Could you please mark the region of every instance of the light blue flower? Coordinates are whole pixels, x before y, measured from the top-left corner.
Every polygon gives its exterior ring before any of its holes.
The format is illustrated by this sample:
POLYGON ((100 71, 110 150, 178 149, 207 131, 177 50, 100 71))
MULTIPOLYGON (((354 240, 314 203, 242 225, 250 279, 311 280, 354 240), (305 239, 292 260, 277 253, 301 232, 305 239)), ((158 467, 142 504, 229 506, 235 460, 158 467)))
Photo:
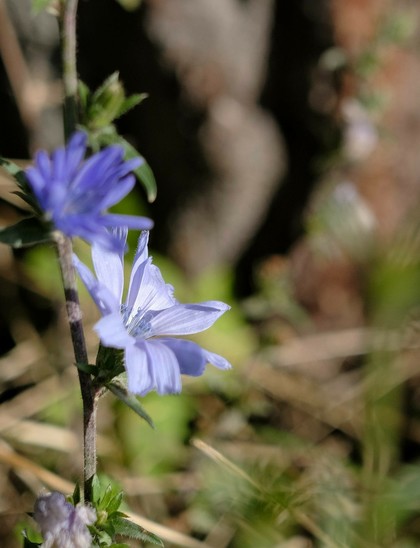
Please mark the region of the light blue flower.
POLYGON ((35 165, 26 170, 27 179, 47 219, 59 230, 68 236, 78 236, 91 243, 97 243, 108 248, 115 246, 115 240, 106 227, 125 226, 140 230, 152 228, 153 223, 149 218, 105 213, 107 209, 118 202, 130 192, 136 182, 131 172, 141 164, 141 159, 123 160, 123 148, 117 145, 107 147, 84 161, 87 144, 87 135, 83 132, 76 132, 71 138, 65 148, 57 148, 50 157, 45 151, 39 151, 35 157, 35 165))
POLYGON ((113 233, 118 242, 118 250, 106 250, 96 245, 92 247, 92 257, 96 276, 74 255, 74 262, 79 274, 103 316, 94 327, 100 338, 103 345, 124 350, 125 366, 127 372, 128 390, 135 394, 144 395, 154 389, 160 394, 180 393, 181 389, 181 374, 196 376, 202 375, 208 362, 223 370, 231 367, 226 359, 202 348, 194 342, 173 337, 188 335, 200 332, 208 328, 230 307, 223 302, 210 301, 194 304, 181 304, 173 297, 173 287, 165 283, 159 270, 148 256, 147 246, 149 234, 146 230, 141 234, 135 256, 126 301, 122 304, 123 283, 123 259, 127 233, 126 229, 115 229, 113 233))

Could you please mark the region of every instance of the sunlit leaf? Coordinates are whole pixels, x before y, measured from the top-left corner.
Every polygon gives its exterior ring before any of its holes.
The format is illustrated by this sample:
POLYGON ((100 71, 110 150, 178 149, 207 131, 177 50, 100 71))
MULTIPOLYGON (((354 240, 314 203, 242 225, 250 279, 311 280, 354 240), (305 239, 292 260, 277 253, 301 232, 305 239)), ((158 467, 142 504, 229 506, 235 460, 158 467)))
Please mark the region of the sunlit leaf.
POLYGON ((107 388, 119 399, 139 416, 145 420, 153 429, 154 425, 153 421, 141 405, 138 400, 134 395, 129 394, 125 388, 114 383, 107 384, 107 388))
POLYGON ((136 524, 128 520, 123 518, 118 517, 112 520, 112 521, 116 534, 145 542, 148 542, 160 546, 164 546, 162 541, 160 538, 144 529, 136 524))
POLYGON ((101 485, 99 479, 96 474, 92 479, 92 483, 91 488, 92 486, 92 491, 93 501, 97 503, 100 499, 101 495, 101 485))
POLYGON ((157 192, 157 187, 155 178, 152 171, 150 167, 146 161, 137 151, 131 144, 121 137, 118 142, 118 143, 122 145, 125 151, 125 158, 128 159, 135 158, 139 158, 143 160, 143 163, 134 172, 137 177, 144 187, 146 191, 149 202, 153 202, 156 198, 157 192))
POLYGON ((123 496, 123 492, 118 492, 120 493, 115 494, 109 501, 106 508, 108 513, 111 514, 117 511, 121 505, 123 496))
POLYGON ((28 534, 26 530, 23 530, 22 533, 23 538, 24 536, 23 548, 31 548, 41 546, 41 543, 32 541, 28 538, 28 534))

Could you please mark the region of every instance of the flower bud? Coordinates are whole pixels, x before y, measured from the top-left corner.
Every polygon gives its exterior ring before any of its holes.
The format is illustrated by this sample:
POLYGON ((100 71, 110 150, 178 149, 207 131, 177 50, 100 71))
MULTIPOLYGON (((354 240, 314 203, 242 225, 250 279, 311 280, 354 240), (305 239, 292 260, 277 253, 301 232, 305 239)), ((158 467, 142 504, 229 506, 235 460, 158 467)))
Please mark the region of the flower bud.
POLYGON ((96 512, 93 508, 79 504, 75 507, 67 501, 61 493, 55 492, 44 494, 39 496, 35 504, 34 518, 38 524, 44 541, 41 548, 91 548, 92 539, 87 526, 93 524, 96 520, 96 512))

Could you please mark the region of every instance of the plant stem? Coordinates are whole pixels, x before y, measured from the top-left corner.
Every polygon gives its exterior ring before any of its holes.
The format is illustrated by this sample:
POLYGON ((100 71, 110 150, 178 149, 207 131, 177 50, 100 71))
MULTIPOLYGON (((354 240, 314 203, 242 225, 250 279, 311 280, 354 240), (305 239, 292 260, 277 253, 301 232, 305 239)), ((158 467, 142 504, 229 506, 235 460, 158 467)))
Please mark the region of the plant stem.
POLYGON ((66 138, 70 136, 76 128, 77 120, 77 96, 78 84, 76 58, 76 20, 78 0, 65 0, 62 5, 62 8, 59 20, 60 27, 62 59, 63 83, 65 92, 64 113, 64 126, 66 138))
MULTIPOLYGON (((71 240, 58 231, 55 235, 66 301, 66 307, 76 363, 88 364, 88 358, 82 322, 82 317, 76 283, 76 277, 74 267, 72 263, 72 245, 71 240)), ((84 492, 85 502, 92 502, 92 481, 96 471, 96 420, 97 398, 90 375, 78 369, 78 374, 83 405, 84 447, 84 492)))
MULTIPOLYGON (((76 47, 76 20, 78 0, 65 0, 62 4, 59 20, 61 39, 63 75, 63 83, 65 92, 64 113, 64 131, 67 139, 75 131, 77 120, 77 84, 76 47)), ((58 254, 65 294, 67 312, 76 363, 87 364, 88 358, 82 322, 82 318, 77 289, 75 272, 72 261, 72 243, 69 238, 58 232, 56 238, 58 254)), ((84 496, 85 502, 92 502, 92 483, 96 470, 96 421, 97 397, 90 375, 78 369, 79 381, 83 405, 84 449, 84 496)))

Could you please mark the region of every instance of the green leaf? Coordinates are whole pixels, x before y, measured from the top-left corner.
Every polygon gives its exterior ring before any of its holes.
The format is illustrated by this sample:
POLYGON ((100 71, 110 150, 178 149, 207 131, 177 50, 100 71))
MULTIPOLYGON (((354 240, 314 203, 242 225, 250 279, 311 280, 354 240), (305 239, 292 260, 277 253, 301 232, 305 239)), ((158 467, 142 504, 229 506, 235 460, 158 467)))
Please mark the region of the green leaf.
POLYGON ((120 506, 122 502, 123 494, 123 492, 119 492, 110 500, 106 508, 107 512, 111 514, 117 511, 120 506))
POLYGON ((157 186, 155 178, 152 171, 150 167, 144 158, 137 151, 131 144, 127 142, 124 138, 120 137, 118 143, 122 145, 124 149, 126 159, 139 158, 143 161, 142 165, 138 168, 133 171, 146 190, 147 196, 149 202, 153 202, 156 198, 157 192, 157 186))
POLYGON ((125 388, 120 385, 116 384, 115 382, 111 382, 106 385, 109 390, 119 399, 139 416, 145 420, 152 428, 155 428, 154 424, 151 418, 144 409, 139 402, 137 398, 133 395, 129 394, 125 388))
POLYGON ((144 93, 140 94, 134 94, 126 98, 123 102, 118 112, 116 117, 118 118, 120 117, 133 108, 142 102, 148 97, 148 93, 144 93))
POLYGON ((82 80, 78 80, 78 92, 79 102, 81 109, 84 115, 86 113, 90 100, 91 93, 89 88, 88 87, 82 80))
POLYGON ((18 190, 19 191, 13 191, 12 193, 17 196, 19 197, 30 206, 36 212, 41 215, 42 213, 37 203, 32 195, 30 195, 18 190))
POLYGON ((100 543, 100 546, 112 546, 112 540, 113 540, 109 534, 106 531, 102 530, 98 532, 98 539, 100 543))
POLYGON ((161 546, 165 546, 160 538, 144 529, 136 524, 126 519, 118 517, 112 520, 113 525, 115 529, 115 534, 150 543, 161 546))
POLYGON ((25 192, 29 192, 30 190, 25 173, 18 165, 11 161, 0 156, 0 165, 15 179, 19 187, 25 192))
POLYGON ((11 246, 15 248, 19 248, 34 245, 52 240, 51 231, 49 227, 41 223, 40 220, 34 217, 28 217, 11 226, 3 228, 0 228, 0 242, 11 246))
POLYGON ((80 363, 76 363, 76 367, 81 371, 85 373, 91 374, 92 376, 96 376, 98 372, 98 368, 95 366, 90 364, 80 363))
POLYGON ((14 178, 20 190, 20 191, 13 192, 27 203, 39 214, 43 214, 39 207, 36 199, 33 194, 32 190, 28 183, 25 172, 18 165, 11 161, 0 156, 0 166, 10 175, 14 178))
POLYGON ((106 95, 107 90, 119 81, 119 73, 120 72, 116 71, 113 73, 105 79, 103 83, 96 89, 92 96, 92 102, 94 103, 101 100, 104 95, 105 93, 106 95))
POLYGON ((118 144, 123 147, 126 160, 135 158, 139 158, 143 162, 141 166, 133 171, 138 179, 143 185, 146 191, 148 200, 149 202, 153 202, 156 198, 157 190, 156 180, 150 167, 142 155, 127 141, 117 133, 115 126, 109 126, 95 136, 92 143, 93 148, 103 146, 118 144))
POLYGON ((24 537, 23 548, 31 548, 41 546, 42 543, 40 542, 36 542, 32 541, 29 539, 27 531, 24 529, 22 532, 22 536, 24 537))
POLYGON ((101 487, 99 479, 97 475, 95 474, 92 479, 92 495, 95 506, 97 506, 99 502, 101 495, 101 487))
POLYGON ((79 482, 76 482, 74 490, 72 496, 72 503, 75 507, 81 500, 81 494, 79 482))
POLYGON ((123 496, 123 492, 119 490, 119 487, 108 484, 105 490, 103 495, 98 503, 98 509, 104 510, 109 514, 117 511, 122 501, 123 496))

